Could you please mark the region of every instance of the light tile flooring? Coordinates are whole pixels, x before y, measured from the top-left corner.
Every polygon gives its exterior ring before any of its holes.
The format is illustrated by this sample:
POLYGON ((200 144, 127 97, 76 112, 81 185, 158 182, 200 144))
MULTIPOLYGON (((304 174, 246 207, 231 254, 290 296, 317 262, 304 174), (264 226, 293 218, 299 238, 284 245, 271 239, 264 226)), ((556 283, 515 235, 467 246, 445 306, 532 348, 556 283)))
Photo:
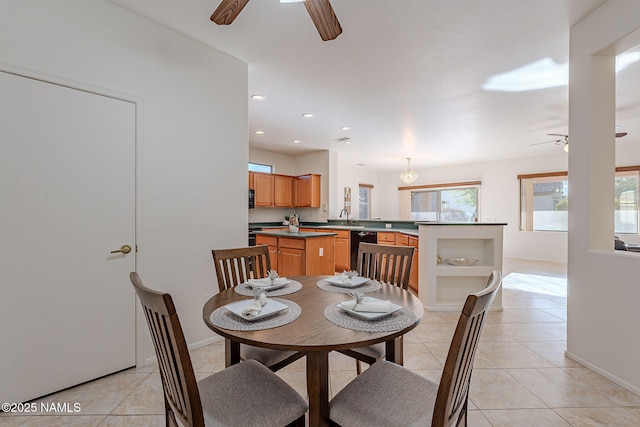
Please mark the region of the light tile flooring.
MULTIPOLYGON (((476 427, 493 426, 640 426, 640 397, 630 392, 564 356, 566 335, 566 266, 561 264, 524 262, 515 260, 505 260, 503 298, 504 312, 491 312, 484 329, 476 358, 471 387, 469 424, 476 427)), ((46 397, 43 401, 60 402, 80 402, 82 410, 80 414, 55 416, 46 415, 18 416, 0 414, 0 426, 160 426, 164 425, 162 392, 159 376, 154 367, 143 367, 116 374, 46 397)), ((405 367, 438 381, 459 313, 427 312, 421 324, 405 338, 405 367)), ((192 351, 193 364, 198 377, 223 369, 224 351, 222 341, 192 351)), ((330 358, 331 374, 331 390, 334 394, 355 377, 355 361, 342 355, 332 353, 330 358)), ((306 392, 304 358, 277 373, 305 396, 306 392)))

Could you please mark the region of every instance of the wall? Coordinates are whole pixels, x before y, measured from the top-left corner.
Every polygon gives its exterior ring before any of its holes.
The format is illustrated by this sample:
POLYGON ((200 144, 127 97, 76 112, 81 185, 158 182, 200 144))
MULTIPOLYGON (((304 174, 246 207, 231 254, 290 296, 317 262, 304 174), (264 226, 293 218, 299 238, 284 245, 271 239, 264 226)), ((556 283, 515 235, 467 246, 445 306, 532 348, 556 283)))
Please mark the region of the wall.
MULTIPOLYGON (((6 64, 99 88, 109 93, 123 93, 140 100, 138 124, 138 242, 137 269, 146 283, 153 287, 172 293, 189 343, 197 343, 216 337, 202 322, 203 295, 217 291, 210 251, 213 247, 231 247, 246 244, 246 204, 248 141, 247 64, 103 0, 38 0, 24 1, 0 0, 0 61, 6 64)), ((138 315, 138 362, 143 361, 154 354, 143 317, 138 315)))
POLYGON ((637 46, 640 27, 640 4, 634 0, 609 1, 586 17, 570 30, 570 114, 569 131, 573 139, 569 167, 569 184, 571 188, 571 203, 569 209, 569 234, 567 352, 570 356, 640 395, 640 370, 637 365, 640 358, 640 342, 637 338, 638 308, 640 304, 640 287, 638 283, 640 260, 638 255, 613 250, 611 239, 613 232, 611 209, 607 209, 614 192, 612 185, 606 185, 614 167, 614 144, 611 132, 615 124, 615 74, 614 55, 629 47, 629 41, 637 46), (633 33, 632 41, 627 37, 633 33))

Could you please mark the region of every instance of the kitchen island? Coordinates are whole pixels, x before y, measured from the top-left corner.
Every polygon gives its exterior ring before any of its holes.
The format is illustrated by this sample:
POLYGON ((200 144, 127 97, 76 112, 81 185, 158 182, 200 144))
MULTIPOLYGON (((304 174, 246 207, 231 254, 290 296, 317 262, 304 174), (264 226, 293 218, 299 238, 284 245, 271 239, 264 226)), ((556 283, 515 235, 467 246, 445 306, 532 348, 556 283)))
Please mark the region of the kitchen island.
POLYGON ((336 233, 330 232, 309 232, 305 231, 293 232, 286 229, 256 231, 256 245, 265 244, 269 246, 271 268, 284 277, 306 275, 333 275, 335 268, 335 239, 336 233))

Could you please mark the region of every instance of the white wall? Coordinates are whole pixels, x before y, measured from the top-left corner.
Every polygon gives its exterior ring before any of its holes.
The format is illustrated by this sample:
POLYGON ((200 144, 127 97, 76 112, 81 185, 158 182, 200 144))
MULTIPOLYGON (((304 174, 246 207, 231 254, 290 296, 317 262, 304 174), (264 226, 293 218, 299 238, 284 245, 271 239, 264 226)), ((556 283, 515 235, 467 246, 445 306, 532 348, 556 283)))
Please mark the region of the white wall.
MULTIPOLYGON (((0 62, 104 89, 108 93, 123 93, 141 100, 139 111, 138 169, 140 174, 138 224, 138 271, 149 286, 173 293, 188 343, 196 343, 216 336, 202 322, 203 295, 217 291, 210 250, 215 247, 228 247, 246 245, 246 225, 248 137, 247 64, 103 0, 34 0, 26 1, 0 0, 0 62)), ((138 362, 153 355, 147 328, 142 317, 138 317, 138 362)))
POLYGON ((569 183, 571 190, 571 202, 569 207, 568 322, 567 351, 569 355, 640 395, 640 370, 637 365, 640 358, 640 342, 637 331, 640 296, 638 277, 640 270, 640 255, 613 250, 611 239, 613 229, 610 202, 614 193, 613 185, 609 184, 614 166, 614 139, 611 131, 615 124, 615 75, 614 56, 622 49, 632 47, 625 41, 617 43, 635 31, 633 44, 639 44, 637 35, 640 28, 640 3, 635 0, 609 1, 586 17, 570 30, 570 113, 569 132, 573 136, 569 168, 569 183))

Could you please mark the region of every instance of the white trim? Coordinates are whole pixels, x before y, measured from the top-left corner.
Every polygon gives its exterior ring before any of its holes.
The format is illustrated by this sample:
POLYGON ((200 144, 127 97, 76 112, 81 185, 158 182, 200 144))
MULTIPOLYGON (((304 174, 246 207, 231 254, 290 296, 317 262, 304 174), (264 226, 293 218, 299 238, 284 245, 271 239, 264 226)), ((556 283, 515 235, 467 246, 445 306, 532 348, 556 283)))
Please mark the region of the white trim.
POLYGON ((636 387, 633 385, 590 363, 576 355, 568 351, 565 351, 565 356, 577 362, 591 370, 599 374, 620 386, 635 394, 640 396, 640 388, 636 387))
MULTIPOLYGON (((223 337, 219 336, 213 336, 213 337, 188 345, 188 350, 194 350, 198 348, 206 346, 223 340, 223 337)), ((157 356, 153 356, 144 360, 144 363, 136 366, 138 367, 142 367, 157 363, 157 356)))

